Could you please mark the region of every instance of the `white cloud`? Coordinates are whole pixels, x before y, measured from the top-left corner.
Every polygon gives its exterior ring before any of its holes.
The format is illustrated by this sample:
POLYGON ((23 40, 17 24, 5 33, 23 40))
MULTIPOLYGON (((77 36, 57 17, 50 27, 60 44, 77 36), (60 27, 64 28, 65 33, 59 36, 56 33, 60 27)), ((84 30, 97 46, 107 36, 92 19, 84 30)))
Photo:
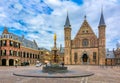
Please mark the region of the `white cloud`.
MULTIPOLYGON (((7 26, 12 27, 14 26, 16 29, 25 31, 29 32, 25 35, 30 39, 36 39, 37 42, 40 47, 49 47, 53 46, 53 34, 56 33, 57 33, 58 38, 57 41, 58 47, 60 43, 64 45, 64 26, 66 18, 67 11, 68 9, 70 21, 72 28, 72 39, 74 38, 82 23, 84 19, 84 15, 86 14, 87 15, 87 19, 90 25, 96 34, 98 35, 98 26, 100 17, 101 9, 101 2, 103 5, 105 21, 107 26, 106 28, 107 48, 115 48, 116 43, 120 40, 119 38, 120 38, 119 32, 120 30, 119 26, 120 22, 120 16, 119 18, 120 12, 119 10, 120 6, 119 0, 105 0, 102 2, 100 1, 102 0, 82 0, 84 1, 82 5, 79 5, 71 1, 50 0, 44 0, 45 4, 41 3, 40 5, 39 0, 31 0, 28 2, 22 0, 21 3, 16 1, 14 5, 15 9, 10 9, 6 7, 3 5, 2 4, 2 8, 7 8, 8 10, 9 11, 5 11, 1 10, 1 5, 0 8, 0 12, 2 12, 0 15, 0 17, 3 17, 0 20, 1 24, 0 25, 4 25, 1 23, 7 24, 7 26), (54 11, 50 14, 43 14, 39 13, 40 11, 43 12, 48 10, 43 10, 43 6, 44 7, 48 6, 52 8, 53 10, 54 11), (18 19, 23 20, 26 24, 27 22, 28 26, 23 26, 17 22, 13 21, 13 19, 18 19), (32 5, 35 5, 35 7, 32 7, 32 5), (34 32, 38 31, 37 32, 37 33, 34 32), (6 19, 5 17, 6 15, 6 19)), ((6 4, 8 5, 13 3, 9 1, 10 2, 6 4)))
POLYGON ((17 3, 17 5, 16 3, 14 7, 18 10, 20 11, 24 8, 23 7, 21 4, 17 3))

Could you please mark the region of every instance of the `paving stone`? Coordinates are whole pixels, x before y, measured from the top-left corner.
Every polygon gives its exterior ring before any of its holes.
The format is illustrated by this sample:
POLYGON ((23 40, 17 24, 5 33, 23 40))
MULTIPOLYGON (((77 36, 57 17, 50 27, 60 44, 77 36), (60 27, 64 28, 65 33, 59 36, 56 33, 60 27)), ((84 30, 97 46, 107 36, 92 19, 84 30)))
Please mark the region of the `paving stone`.
POLYGON ((20 66, 16 68, 11 66, 10 68, 9 66, 7 67, 8 66, 4 67, 0 66, 0 83, 120 83, 120 67, 115 67, 117 66, 111 67, 110 66, 108 67, 93 66, 89 65, 68 65, 68 69, 79 71, 83 71, 84 70, 89 71, 94 73, 96 75, 91 76, 86 78, 87 77, 75 78, 40 78, 24 77, 15 76, 14 77, 13 72, 21 72, 29 70, 31 70, 31 71, 36 69, 37 70, 41 70, 41 67, 30 66, 24 67, 25 66, 20 66))

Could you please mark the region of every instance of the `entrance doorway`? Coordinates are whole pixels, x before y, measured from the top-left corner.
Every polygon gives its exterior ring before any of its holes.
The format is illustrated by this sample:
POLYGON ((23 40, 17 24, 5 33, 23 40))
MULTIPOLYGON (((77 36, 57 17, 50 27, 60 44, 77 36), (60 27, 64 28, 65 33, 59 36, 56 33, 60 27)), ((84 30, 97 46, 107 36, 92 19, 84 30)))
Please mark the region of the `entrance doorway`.
POLYGON ((88 57, 87 54, 83 54, 82 59, 83 63, 86 63, 88 61, 88 57))
POLYGON ((6 66, 6 59, 2 59, 2 66, 6 66))
POLYGON ((13 59, 9 59, 9 66, 14 66, 14 60, 13 59))

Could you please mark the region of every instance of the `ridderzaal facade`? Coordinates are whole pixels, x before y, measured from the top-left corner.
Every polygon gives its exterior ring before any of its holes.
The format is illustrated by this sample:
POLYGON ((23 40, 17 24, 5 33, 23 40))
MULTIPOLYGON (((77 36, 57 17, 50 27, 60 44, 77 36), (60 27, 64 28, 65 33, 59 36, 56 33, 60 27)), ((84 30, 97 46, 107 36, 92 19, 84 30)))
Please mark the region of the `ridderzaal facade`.
POLYGON ((83 22, 75 37, 73 38, 75 39, 71 39, 71 32, 72 30, 71 25, 70 23, 68 13, 67 16, 66 21, 64 27, 64 40, 65 46, 64 50, 65 48, 64 57, 64 63, 67 64, 86 64, 101 65, 105 65, 106 51, 106 24, 105 24, 103 12, 101 12, 100 23, 99 21, 98 30, 98 37, 96 36, 88 22, 86 18, 86 15, 83 22))

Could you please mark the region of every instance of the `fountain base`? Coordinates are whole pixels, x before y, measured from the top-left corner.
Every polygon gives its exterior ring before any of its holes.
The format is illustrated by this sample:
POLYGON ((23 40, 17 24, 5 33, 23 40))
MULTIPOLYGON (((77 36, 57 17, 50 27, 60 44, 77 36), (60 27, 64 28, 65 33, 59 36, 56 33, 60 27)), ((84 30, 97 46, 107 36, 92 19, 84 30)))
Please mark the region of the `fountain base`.
POLYGON ((47 73, 64 73, 68 72, 67 67, 57 66, 46 66, 42 68, 42 72, 47 73))

